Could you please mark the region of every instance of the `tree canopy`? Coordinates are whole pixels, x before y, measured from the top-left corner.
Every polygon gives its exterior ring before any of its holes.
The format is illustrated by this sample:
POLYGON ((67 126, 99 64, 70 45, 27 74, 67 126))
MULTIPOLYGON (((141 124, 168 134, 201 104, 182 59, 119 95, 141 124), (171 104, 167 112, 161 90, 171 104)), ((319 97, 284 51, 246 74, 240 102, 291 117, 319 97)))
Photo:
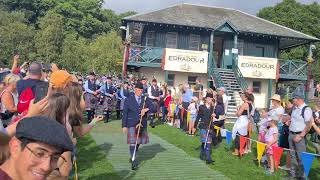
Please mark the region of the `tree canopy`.
MULTIPOLYGON (((280 3, 279 3, 273 7, 266 7, 260 10, 257 15, 260 17, 276 23, 293 29, 315 37, 320 38, 320 4, 315 2, 311 4, 302 4, 294 0, 284 0, 280 3)), ((296 48, 295 48, 281 52, 280 57, 286 59, 301 59, 306 60, 308 53, 308 46, 301 46, 296 48)), ((316 60, 312 66, 312 73, 314 77, 317 81, 320 81, 320 70, 319 72, 320 64, 320 43, 315 43, 316 47, 313 58, 316 60)))
POLYGON ((119 28, 121 24, 121 18, 134 14, 136 13, 131 11, 120 14, 116 14, 113 10, 103 8, 103 0, 1 0, 0 5, 0 60, 4 65, 8 65, 12 57, 15 53, 19 53, 22 61, 38 61, 46 63, 55 62, 64 68, 74 71, 88 72, 90 70, 94 69, 98 72, 104 73, 120 70, 120 63, 115 63, 122 58, 122 42, 119 34, 119 28))

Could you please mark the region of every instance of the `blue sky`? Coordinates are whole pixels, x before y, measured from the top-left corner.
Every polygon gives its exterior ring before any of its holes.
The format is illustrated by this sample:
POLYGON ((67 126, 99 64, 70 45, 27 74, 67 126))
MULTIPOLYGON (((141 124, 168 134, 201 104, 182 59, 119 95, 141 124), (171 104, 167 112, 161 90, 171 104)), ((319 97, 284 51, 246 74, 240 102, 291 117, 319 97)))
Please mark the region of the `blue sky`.
MULTIPOLYGON (((272 6, 276 4, 281 2, 283 0, 105 0, 104 7, 110 9, 114 10, 115 12, 120 13, 128 11, 135 11, 139 13, 149 12, 167 7, 175 4, 184 3, 188 3, 206 5, 232 8, 240 10, 254 15, 262 8, 268 6, 272 6)), ((299 2, 307 4, 314 2, 320 3, 320 0, 298 0, 299 2)))

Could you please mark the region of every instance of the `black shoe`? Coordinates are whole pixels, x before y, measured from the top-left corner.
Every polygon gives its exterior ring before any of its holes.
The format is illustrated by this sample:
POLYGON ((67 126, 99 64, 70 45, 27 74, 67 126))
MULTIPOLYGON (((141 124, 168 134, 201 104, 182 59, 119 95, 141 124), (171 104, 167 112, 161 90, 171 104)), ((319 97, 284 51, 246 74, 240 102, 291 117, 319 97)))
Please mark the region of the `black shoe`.
POLYGON ((212 164, 216 161, 213 160, 206 160, 206 164, 212 164))
POLYGON ((153 128, 155 128, 155 125, 152 123, 148 124, 153 128))
POLYGON ((137 170, 138 168, 138 161, 136 160, 135 159, 132 163, 132 170, 137 170))

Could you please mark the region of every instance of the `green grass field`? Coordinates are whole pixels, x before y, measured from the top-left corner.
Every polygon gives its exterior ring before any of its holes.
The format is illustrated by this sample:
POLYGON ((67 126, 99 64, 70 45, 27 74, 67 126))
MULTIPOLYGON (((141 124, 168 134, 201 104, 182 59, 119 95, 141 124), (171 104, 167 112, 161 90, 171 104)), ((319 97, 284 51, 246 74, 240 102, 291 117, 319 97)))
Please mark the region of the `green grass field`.
MULTIPOLYGON (((265 175, 265 170, 262 166, 258 168, 258 163, 253 159, 256 159, 256 143, 253 143, 252 148, 252 153, 245 155, 242 159, 231 155, 232 149, 226 145, 225 140, 224 140, 217 149, 213 149, 212 158, 216 161, 214 165, 209 165, 209 167, 223 174, 231 179, 243 180, 250 179, 280 179, 286 175, 285 171, 280 170, 275 173, 275 175, 269 176, 265 175)), ((78 163, 80 179, 119 179, 119 175, 114 170, 110 162, 107 160, 105 152, 98 146, 97 146, 92 137, 88 135, 78 141, 78 163)), ((199 140, 199 136, 192 137, 188 136, 180 130, 163 124, 160 124, 154 129, 149 128, 149 132, 163 139, 181 149, 191 156, 198 158, 199 156, 199 148, 200 144, 199 140)), ((309 177, 310 180, 320 179, 320 165, 319 158, 314 160, 309 177)), ((314 152, 314 150, 309 144, 308 148, 309 152, 314 152)), ((284 165, 285 160, 285 156, 283 156, 281 165, 284 165)), ((227 125, 227 129, 231 129, 232 125, 227 125)), ((255 134, 254 138, 256 138, 255 134)))

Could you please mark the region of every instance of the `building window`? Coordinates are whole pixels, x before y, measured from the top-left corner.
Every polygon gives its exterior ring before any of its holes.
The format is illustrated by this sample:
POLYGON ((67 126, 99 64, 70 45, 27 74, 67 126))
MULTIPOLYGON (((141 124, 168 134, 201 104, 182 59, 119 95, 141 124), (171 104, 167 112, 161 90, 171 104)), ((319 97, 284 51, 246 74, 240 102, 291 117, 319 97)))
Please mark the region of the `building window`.
POLYGON ((264 57, 265 55, 265 48, 261 46, 256 46, 257 53, 256 51, 257 57, 264 57))
POLYGON ((190 50, 196 50, 198 51, 200 47, 200 35, 190 34, 189 47, 190 50))
POLYGON ((154 47, 152 46, 154 46, 155 38, 155 32, 153 31, 147 31, 146 36, 146 46, 154 47))
POLYGON ((178 36, 179 35, 175 32, 168 32, 166 36, 166 47, 169 48, 177 48, 178 36))
POLYGON ((240 55, 244 55, 244 40, 240 40, 239 38, 238 43, 238 48, 237 46, 238 50, 238 54, 240 55))
POLYGON ((188 76, 188 84, 191 86, 196 85, 196 82, 197 76, 188 76))
POLYGON ((168 74, 168 80, 167 85, 170 86, 174 87, 174 81, 175 75, 173 74, 168 74))
POLYGON ((261 93, 261 82, 259 81, 253 81, 253 86, 252 84, 253 89, 253 93, 261 93))

